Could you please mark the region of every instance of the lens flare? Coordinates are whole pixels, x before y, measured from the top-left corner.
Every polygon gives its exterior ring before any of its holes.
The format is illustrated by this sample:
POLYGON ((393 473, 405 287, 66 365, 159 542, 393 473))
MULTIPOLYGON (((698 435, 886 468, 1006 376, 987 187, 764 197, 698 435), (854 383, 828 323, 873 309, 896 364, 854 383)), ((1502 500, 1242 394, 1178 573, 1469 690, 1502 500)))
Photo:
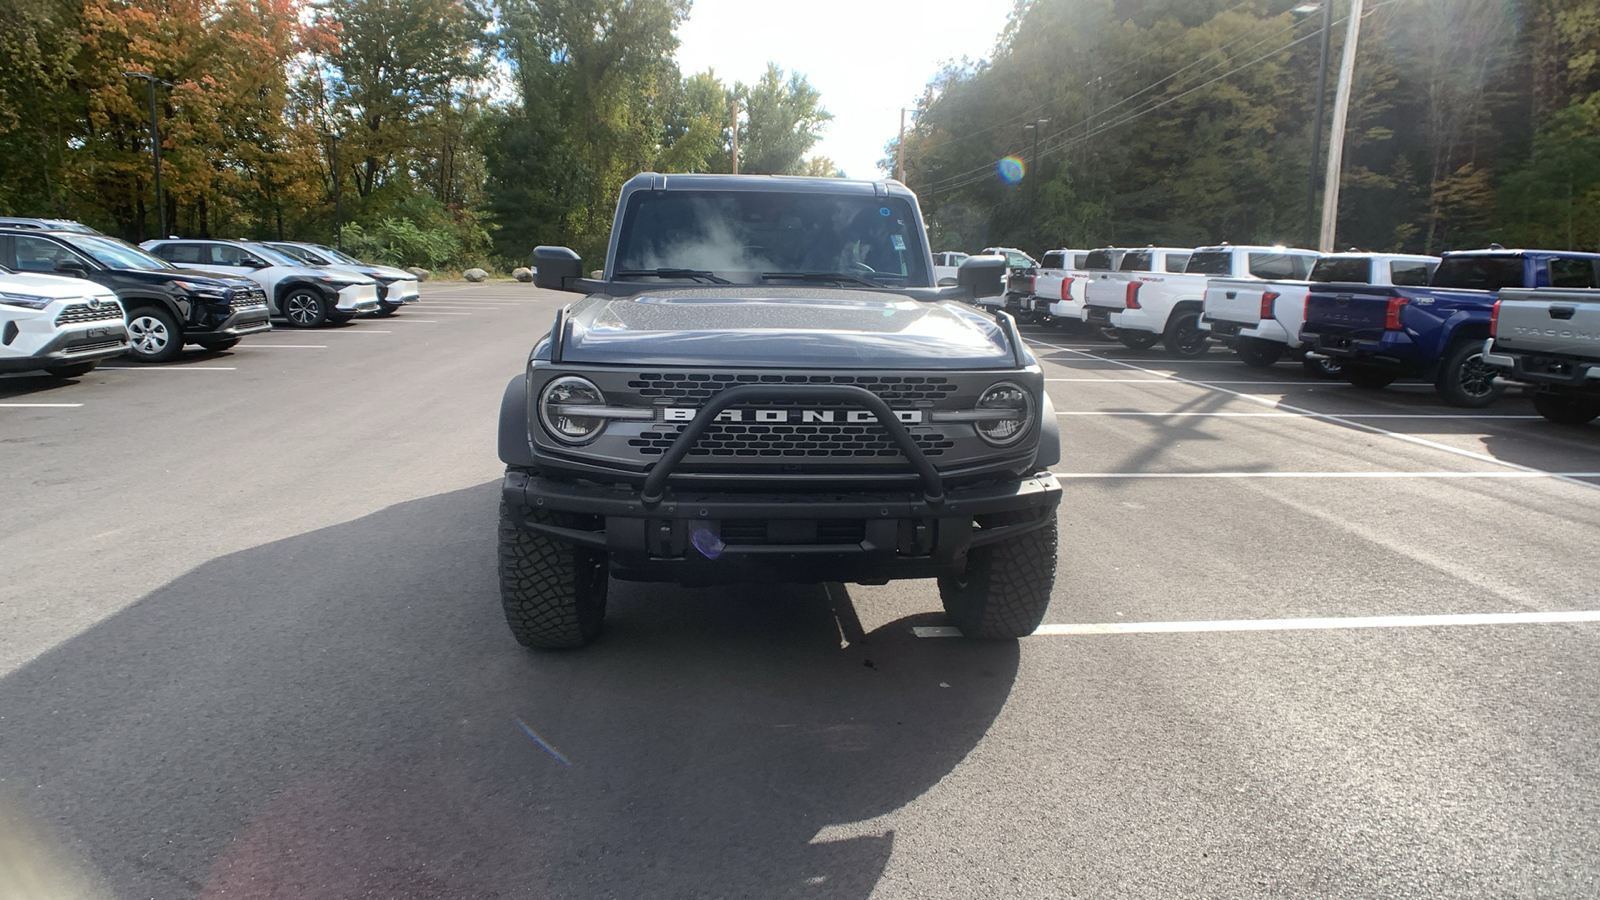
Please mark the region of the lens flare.
POLYGON ((997 165, 997 171, 1001 179, 1009 184, 1017 184, 1025 177, 1025 164, 1019 157, 1009 156, 1000 160, 997 165))

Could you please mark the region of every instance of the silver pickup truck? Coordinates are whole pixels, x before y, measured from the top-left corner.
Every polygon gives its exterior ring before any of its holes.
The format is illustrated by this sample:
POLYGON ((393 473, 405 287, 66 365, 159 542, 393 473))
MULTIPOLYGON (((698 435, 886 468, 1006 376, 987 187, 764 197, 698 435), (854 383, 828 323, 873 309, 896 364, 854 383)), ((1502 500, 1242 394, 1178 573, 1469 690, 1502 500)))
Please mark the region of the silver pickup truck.
POLYGON ((1581 425, 1600 417, 1600 290, 1570 290, 1556 289, 1518 290, 1502 289, 1492 312, 1490 339, 1485 343, 1483 362, 1499 370, 1502 377, 1536 386, 1535 409, 1546 418, 1561 424, 1581 425))

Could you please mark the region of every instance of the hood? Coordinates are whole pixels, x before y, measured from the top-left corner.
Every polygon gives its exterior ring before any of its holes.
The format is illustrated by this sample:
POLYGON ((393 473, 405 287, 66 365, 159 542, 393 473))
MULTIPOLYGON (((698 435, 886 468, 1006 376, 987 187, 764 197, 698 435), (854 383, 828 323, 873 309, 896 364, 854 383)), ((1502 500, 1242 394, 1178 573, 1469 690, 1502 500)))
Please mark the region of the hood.
POLYGON ((564 361, 624 365, 772 367, 943 369, 1010 368, 1016 361, 997 322, 980 312, 956 303, 919 301, 889 292, 759 286, 655 291, 628 298, 591 297, 575 305, 570 312, 570 331, 562 349, 564 361))
POLYGON ((182 268, 176 269, 147 270, 121 269, 117 270, 118 275, 156 284, 167 283, 177 280, 210 286, 214 286, 219 289, 246 290, 253 290, 259 287, 255 282, 244 279, 182 268))
POLYGON ((109 289, 97 283, 83 279, 51 275, 19 273, 11 274, 0 273, 0 292, 16 293, 55 299, 73 299, 86 298, 115 299, 115 294, 109 289))

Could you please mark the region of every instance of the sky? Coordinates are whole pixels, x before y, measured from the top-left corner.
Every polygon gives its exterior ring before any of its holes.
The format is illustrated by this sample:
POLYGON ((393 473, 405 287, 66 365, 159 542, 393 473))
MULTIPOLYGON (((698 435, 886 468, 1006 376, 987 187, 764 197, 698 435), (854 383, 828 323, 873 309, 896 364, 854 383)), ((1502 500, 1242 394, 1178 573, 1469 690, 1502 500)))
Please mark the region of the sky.
POLYGON ((828 156, 849 178, 883 178, 875 163, 884 157, 884 145, 898 134, 902 106, 911 114, 926 85, 946 60, 989 58, 1016 0, 806 0, 780 3, 773 0, 694 0, 689 20, 679 29, 678 65, 685 74, 711 69, 726 83, 756 83, 770 61, 789 72, 801 72, 820 93, 823 107, 834 115, 810 155, 828 156))

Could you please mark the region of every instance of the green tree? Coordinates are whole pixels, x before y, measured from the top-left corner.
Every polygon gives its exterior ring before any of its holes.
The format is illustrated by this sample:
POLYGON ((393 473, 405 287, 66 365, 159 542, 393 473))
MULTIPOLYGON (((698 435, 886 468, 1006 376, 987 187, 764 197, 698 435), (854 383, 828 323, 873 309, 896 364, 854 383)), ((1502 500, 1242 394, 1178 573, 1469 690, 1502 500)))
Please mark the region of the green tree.
POLYGON ((740 128, 740 171, 755 174, 797 174, 802 170, 804 157, 820 138, 822 129, 833 116, 820 106, 820 94, 800 72, 787 74, 775 64, 769 63, 766 71, 753 87, 736 86, 735 91, 743 97, 747 114, 740 128))

